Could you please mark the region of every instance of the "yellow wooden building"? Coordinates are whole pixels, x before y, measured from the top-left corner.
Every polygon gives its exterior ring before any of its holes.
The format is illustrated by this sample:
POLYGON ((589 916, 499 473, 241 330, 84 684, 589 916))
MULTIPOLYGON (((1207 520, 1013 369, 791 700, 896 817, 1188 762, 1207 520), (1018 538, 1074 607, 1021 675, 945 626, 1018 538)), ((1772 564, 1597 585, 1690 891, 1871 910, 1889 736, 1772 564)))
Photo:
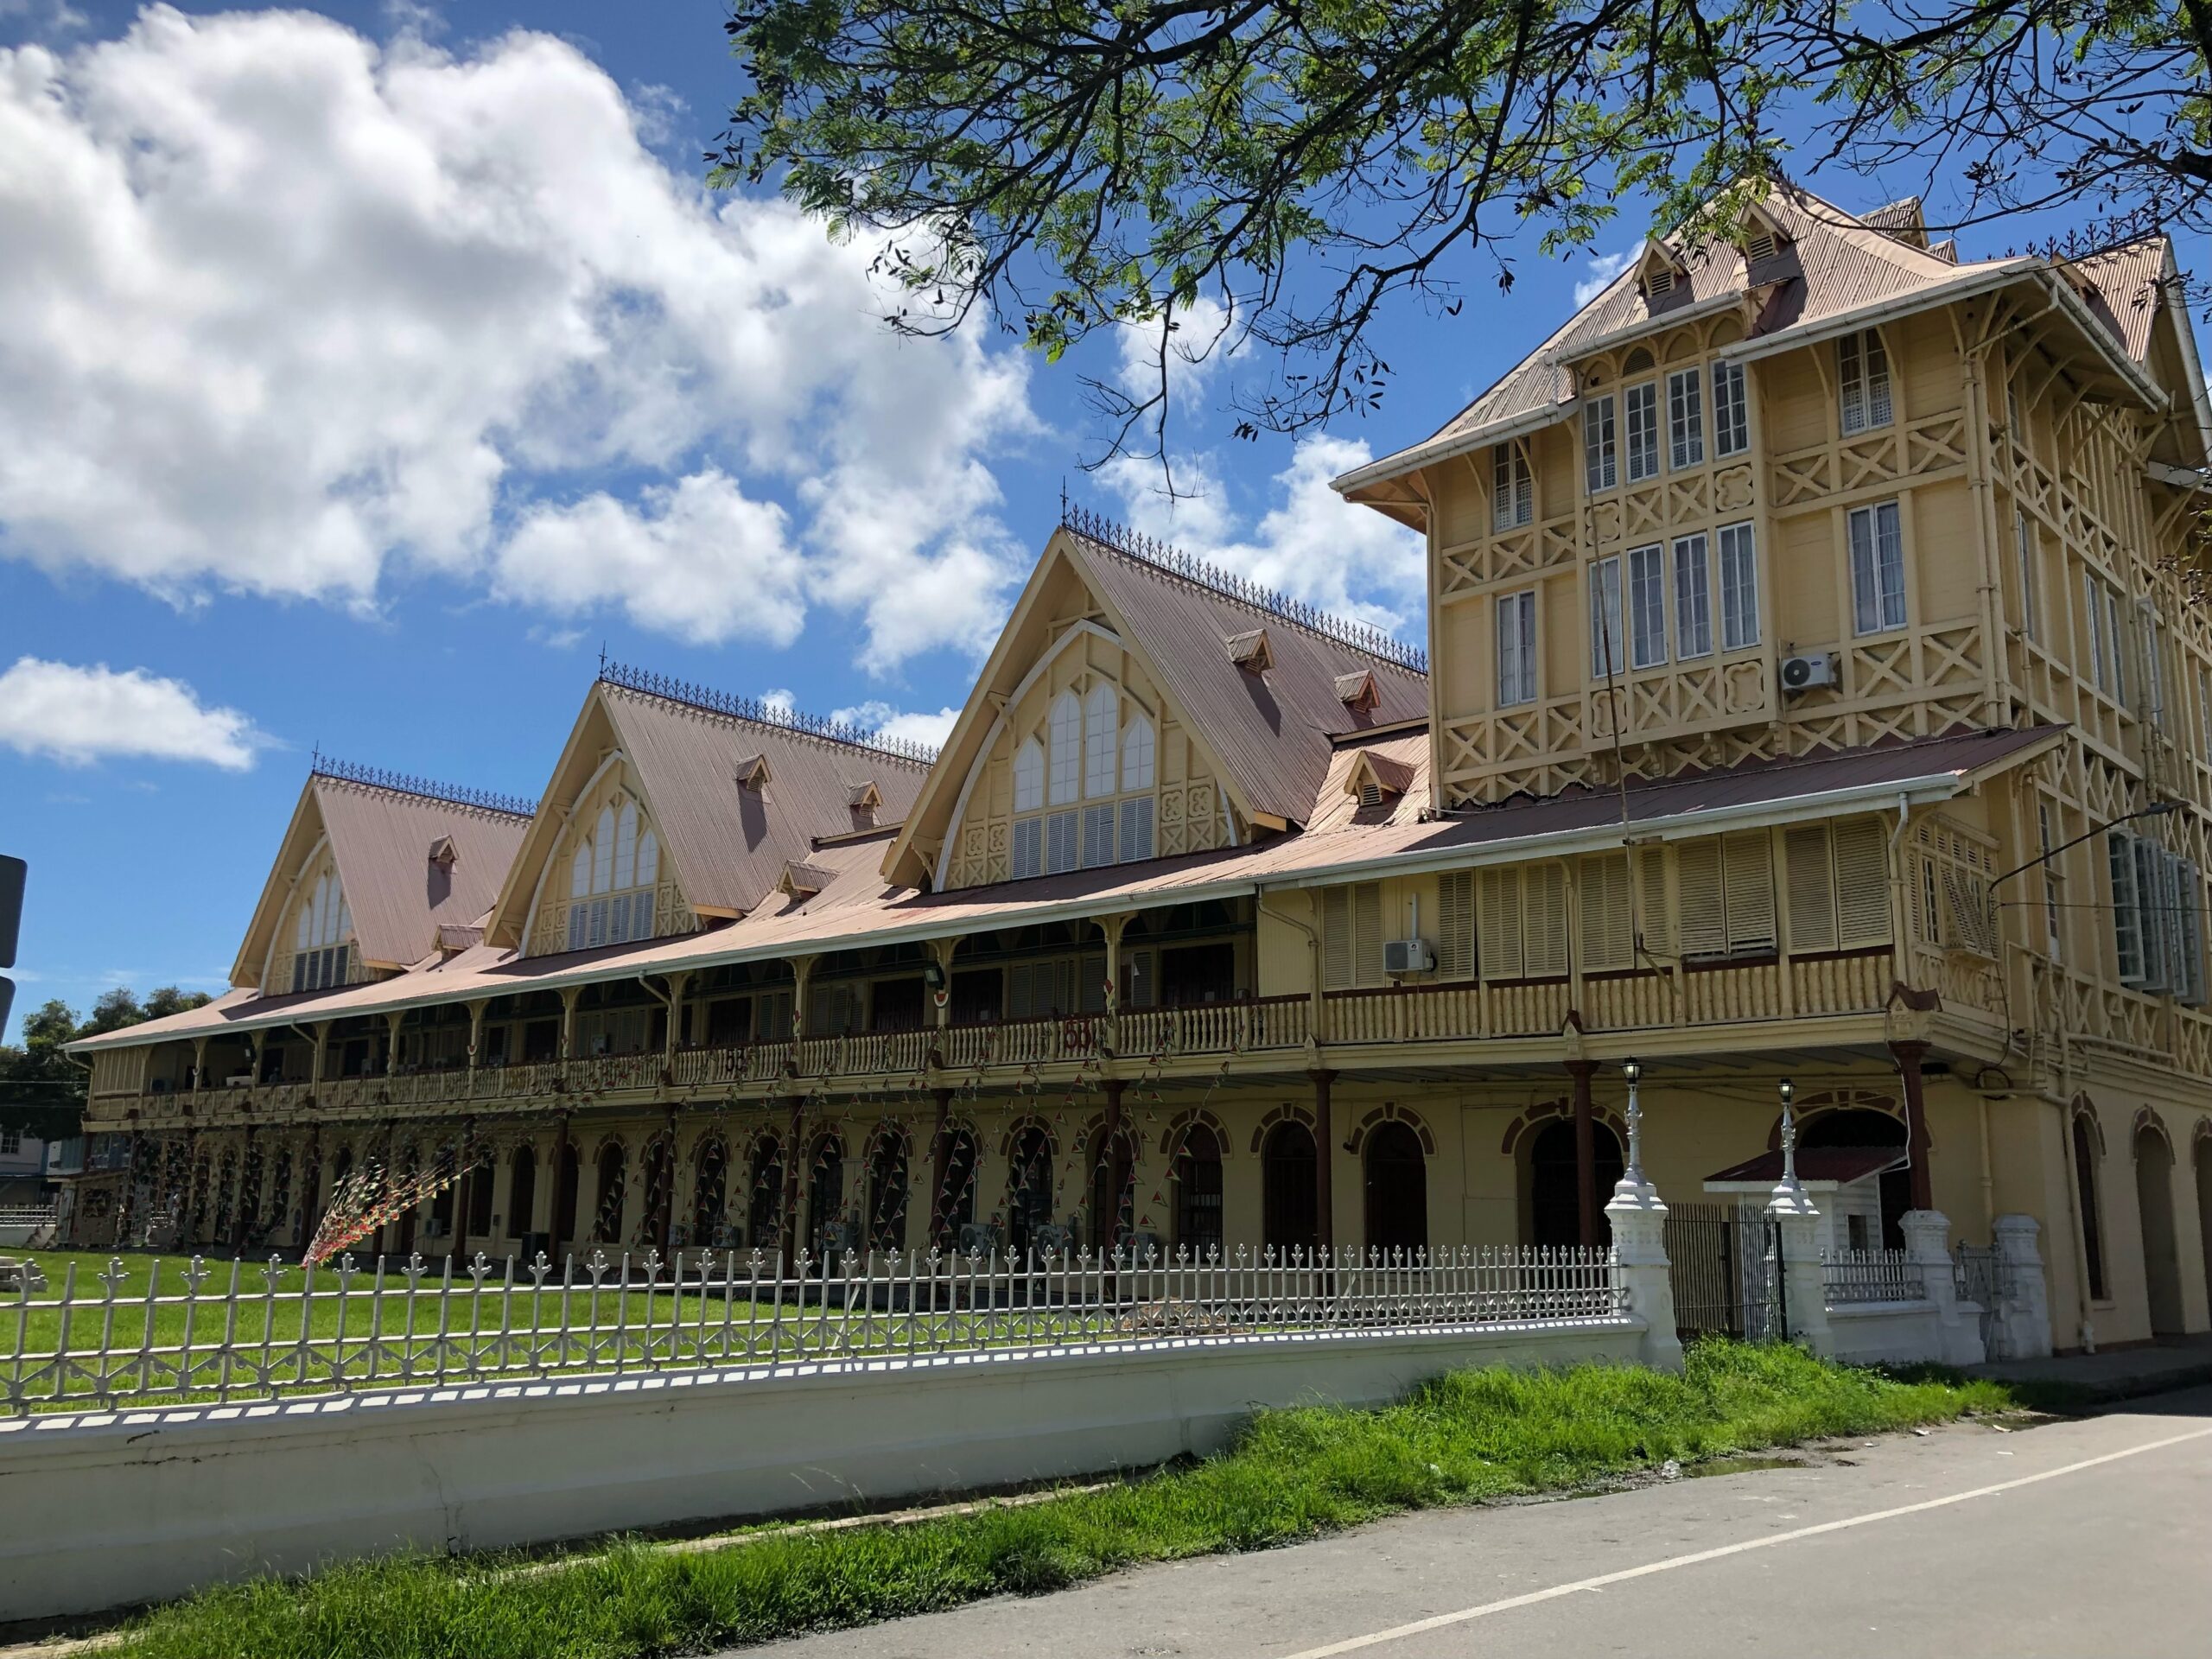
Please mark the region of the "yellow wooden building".
POLYGON ((333 1201, 385 1199, 353 1248, 556 1253, 582 1247, 899 1249, 1132 1243, 1170 1249, 1599 1243, 1622 1154, 1623 1062, 1641 1064, 1645 1172, 1685 1216, 1776 1147, 1786 1077, 1808 1153, 1828 1153, 1865 1198, 1836 1242, 1878 1247, 1909 1209, 1940 1211, 1967 1245, 2023 1216, 2039 1231, 2056 1347, 2205 1330, 2212 1220, 2212 1057, 2202 875, 2212 788, 2212 624, 2196 591, 2211 416, 2169 245, 1961 264, 1907 201, 1862 218, 1784 189, 1733 238, 1661 242, 1433 437, 1338 480, 1341 492, 1426 535, 1430 597, 1426 652, 1304 608, 1077 513, 1052 534, 942 753, 934 756, 620 667, 603 668, 535 805, 319 762, 284 836, 225 996, 207 1008, 89 1040, 91 1148, 73 1201, 76 1236, 290 1251, 308 1243, 333 1201))

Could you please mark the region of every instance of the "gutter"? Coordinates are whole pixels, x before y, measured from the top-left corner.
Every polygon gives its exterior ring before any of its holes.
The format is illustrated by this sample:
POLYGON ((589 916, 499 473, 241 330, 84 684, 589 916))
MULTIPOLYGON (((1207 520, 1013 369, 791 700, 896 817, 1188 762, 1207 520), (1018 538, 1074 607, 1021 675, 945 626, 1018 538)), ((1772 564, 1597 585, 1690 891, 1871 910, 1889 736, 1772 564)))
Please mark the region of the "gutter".
POLYGON ((1331 480, 1330 487, 1343 496, 1370 484, 1389 481, 1435 462, 1537 431, 1568 419, 1576 404, 1570 401, 1551 404, 1514 418, 1484 426, 1446 440, 1430 442, 1351 471, 1331 480))
POLYGON ((1735 309, 1742 305, 1754 290, 1748 287, 1724 290, 1700 301, 1676 308, 1596 336, 1552 354, 1544 360, 1553 367, 1562 367, 1615 346, 1661 334, 1681 324, 1735 309))

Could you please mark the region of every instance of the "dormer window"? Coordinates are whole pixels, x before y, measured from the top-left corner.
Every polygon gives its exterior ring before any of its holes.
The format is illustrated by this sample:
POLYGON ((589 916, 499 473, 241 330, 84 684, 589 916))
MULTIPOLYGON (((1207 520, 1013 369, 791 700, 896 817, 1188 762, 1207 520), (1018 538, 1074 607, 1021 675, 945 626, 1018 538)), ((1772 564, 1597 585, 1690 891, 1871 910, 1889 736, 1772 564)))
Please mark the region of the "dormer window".
POLYGON ((604 803, 574 843, 569 866, 569 900, 565 925, 566 949, 580 950, 656 937, 660 851, 656 832, 645 823, 635 801, 620 795, 604 803))
POLYGON ((787 861, 778 884, 779 891, 803 901, 817 894, 826 887, 835 874, 823 867, 799 861, 787 861))
POLYGON ((1227 636, 1224 641, 1230 660, 1244 671, 1255 674, 1263 674, 1274 667, 1271 646, 1265 628, 1260 628, 1227 636))
POLYGON ((737 785, 741 788, 755 793, 764 792, 770 780, 769 768, 765 754, 753 753, 741 758, 737 764, 734 775, 737 785))
POLYGON ((1371 671, 1363 669, 1336 676, 1335 690, 1338 699, 1354 715, 1371 715, 1379 708, 1381 701, 1378 683, 1371 671))
POLYGON ((1675 284, 1675 274, 1671 267, 1662 264, 1655 264, 1646 276, 1645 287, 1648 296, 1656 298, 1667 295, 1672 291, 1675 284))
POLYGON ((1361 810, 1382 808, 1402 798, 1413 784, 1414 770, 1408 764, 1381 753, 1363 753, 1357 756, 1345 779, 1345 792, 1353 797, 1361 810))
POLYGON ((457 861, 457 851, 450 836, 442 836, 435 839, 431 845, 429 855, 429 863, 449 874, 457 861))
POLYGON ((855 786, 849 792, 849 803, 853 827, 855 830, 871 830, 876 827, 882 801, 880 791, 871 780, 855 786))

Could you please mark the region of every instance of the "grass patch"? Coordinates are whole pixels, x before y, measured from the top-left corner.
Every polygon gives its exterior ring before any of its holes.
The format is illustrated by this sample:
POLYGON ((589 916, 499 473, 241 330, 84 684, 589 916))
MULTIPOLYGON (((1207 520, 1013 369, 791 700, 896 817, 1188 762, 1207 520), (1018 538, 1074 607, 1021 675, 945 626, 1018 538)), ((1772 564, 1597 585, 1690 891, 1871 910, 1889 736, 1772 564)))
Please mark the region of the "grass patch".
POLYGON ((1281 1545, 1398 1511, 1571 1489, 1653 1467, 1830 1436, 1891 1430, 2017 1408, 2016 1396, 1999 1385, 1928 1373, 1906 1378, 1820 1362, 1791 1347, 1707 1341, 1693 1346, 1681 1376, 1606 1365, 1535 1372, 1491 1369, 1449 1374, 1381 1410, 1314 1407, 1263 1412, 1224 1454, 1103 1491, 899 1527, 766 1535, 741 1548, 679 1554, 632 1541, 522 1577, 499 1574, 515 1557, 413 1558, 337 1566, 306 1581, 269 1580, 209 1590, 133 1622, 120 1651, 148 1659, 251 1653, 258 1659, 628 1659, 691 1652, 948 1608, 998 1593, 1047 1592, 1134 1564, 1281 1545))

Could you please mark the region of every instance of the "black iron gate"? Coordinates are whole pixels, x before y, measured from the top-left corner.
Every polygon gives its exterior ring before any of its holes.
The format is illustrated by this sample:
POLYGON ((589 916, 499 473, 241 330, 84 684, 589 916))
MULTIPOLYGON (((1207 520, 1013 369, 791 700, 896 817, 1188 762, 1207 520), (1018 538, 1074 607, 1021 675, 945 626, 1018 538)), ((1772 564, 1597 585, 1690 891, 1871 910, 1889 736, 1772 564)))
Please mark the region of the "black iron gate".
POLYGON ((1670 1205, 1663 1234, 1679 1337, 1683 1341, 1710 1333, 1758 1340, 1770 1335, 1787 1336, 1787 1314, 1780 1301, 1777 1229, 1757 1205, 1670 1205))

